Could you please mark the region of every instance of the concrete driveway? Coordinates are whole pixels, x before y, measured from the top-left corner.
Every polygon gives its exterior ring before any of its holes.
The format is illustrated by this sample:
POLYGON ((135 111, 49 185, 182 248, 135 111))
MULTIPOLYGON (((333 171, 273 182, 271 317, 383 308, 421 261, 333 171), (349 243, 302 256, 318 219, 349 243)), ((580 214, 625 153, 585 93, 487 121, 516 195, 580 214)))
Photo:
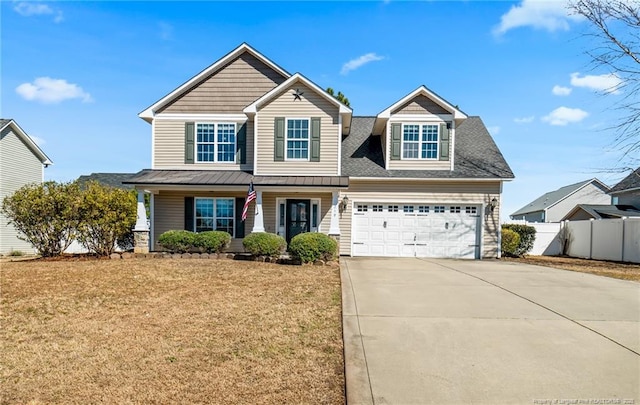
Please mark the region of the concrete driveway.
POLYGON ((640 404, 640 284, 586 274, 507 262, 416 259, 368 259, 341 259, 347 398, 348 404, 640 404))

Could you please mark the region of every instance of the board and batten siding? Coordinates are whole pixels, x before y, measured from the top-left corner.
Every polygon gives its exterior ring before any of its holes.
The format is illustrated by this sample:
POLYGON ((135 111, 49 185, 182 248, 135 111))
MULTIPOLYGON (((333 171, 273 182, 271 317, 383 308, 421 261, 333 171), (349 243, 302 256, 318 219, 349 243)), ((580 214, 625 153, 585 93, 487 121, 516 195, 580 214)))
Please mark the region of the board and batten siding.
POLYGON ((174 101, 157 112, 163 112, 172 113, 241 113, 244 108, 286 80, 283 76, 249 53, 245 52, 197 84, 174 101))
MULTIPOLYGON (((334 176, 339 174, 338 156, 339 152, 340 132, 338 107, 303 84, 298 82, 292 84, 289 88, 258 110, 257 117, 257 157, 256 168, 259 175, 281 175, 334 176), (318 162, 291 160, 274 161, 274 123, 276 117, 293 118, 321 118, 320 153, 320 158, 318 162), (304 93, 301 100, 294 101, 292 92, 295 88, 304 93)), ((285 142, 285 156, 286 154, 286 140, 285 142)))
MULTIPOLYGON (((157 242, 160 235, 165 232, 171 230, 181 230, 185 229, 185 197, 222 198, 236 198, 240 197, 245 198, 246 194, 235 192, 218 192, 196 191, 191 192, 179 191, 162 191, 154 195, 153 241, 154 245, 151 250, 156 251, 163 250, 157 242)), ((232 238, 231 243, 227 251, 234 252, 243 252, 242 239, 236 238, 232 238)), ((253 226, 253 215, 248 215, 245 224, 245 235, 249 234, 253 226)), ((252 202, 249 208, 249 213, 254 213, 254 203, 252 202)), ((242 206, 234 208, 242 210, 242 206)))
MULTIPOLYGON (((351 244, 352 212, 353 204, 357 202, 387 202, 437 204, 453 204, 488 205, 492 198, 499 200, 501 185, 499 181, 493 182, 449 182, 405 181, 360 181, 351 179, 349 189, 340 193, 340 199, 347 195, 349 199, 348 207, 340 214, 340 255, 351 255, 351 244)), ((482 258, 494 258, 498 256, 498 233, 500 226, 499 220, 500 209, 498 205, 493 212, 488 211, 480 213, 482 217, 482 258)))
MULTIPOLYGON (((160 119, 156 119, 154 123, 154 135, 153 139, 154 145, 153 169, 162 169, 225 170, 253 170, 253 161, 254 129, 252 120, 246 122, 246 164, 232 163, 217 163, 211 162, 203 163, 185 164, 185 120, 160 119)), ((223 120, 219 122, 236 122, 233 120, 223 120)), ((206 120, 193 122, 212 122, 206 120)), ((235 124, 240 125, 240 121, 235 124)))
MULTIPOLYGON (((23 141, 13 132, 9 126, 0 133, 0 203, 6 197, 12 194, 24 185, 43 182, 44 167, 41 161, 23 141)), ((0 254, 6 254, 12 251, 21 251, 25 253, 33 253, 36 251, 31 244, 17 238, 18 233, 5 216, 0 212, 0 254)))
POLYGON ((432 114, 436 115, 443 114, 449 114, 451 113, 435 102, 427 97, 423 95, 419 95, 412 99, 408 101, 391 112, 391 114, 432 114))

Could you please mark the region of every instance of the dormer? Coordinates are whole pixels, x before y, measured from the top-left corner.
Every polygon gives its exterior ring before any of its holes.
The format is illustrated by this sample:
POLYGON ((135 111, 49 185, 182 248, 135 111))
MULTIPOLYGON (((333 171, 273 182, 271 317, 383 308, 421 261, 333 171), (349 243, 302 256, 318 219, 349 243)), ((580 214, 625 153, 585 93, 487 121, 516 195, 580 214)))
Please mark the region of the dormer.
POLYGON ((416 89, 377 115, 372 134, 381 136, 386 170, 453 170, 453 159, 455 147, 455 128, 466 119, 467 115, 423 85, 416 89))

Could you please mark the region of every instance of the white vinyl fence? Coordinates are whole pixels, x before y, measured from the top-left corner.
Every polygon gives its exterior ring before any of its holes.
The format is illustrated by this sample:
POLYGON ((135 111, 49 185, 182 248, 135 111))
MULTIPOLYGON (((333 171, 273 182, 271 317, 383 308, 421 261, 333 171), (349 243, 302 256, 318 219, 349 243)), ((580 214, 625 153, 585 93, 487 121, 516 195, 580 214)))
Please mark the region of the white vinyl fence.
POLYGON ((640 218, 635 217, 629 218, 571 221, 566 221, 559 223, 530 223, 523 221, 511 221, 510 223, 533 226, 536 230, 536 239, 530 255, 557 255, 562 254, 562 246, 565 242, 567 247, 566 254, 572 257, 603 260, 640 263, 640 218))

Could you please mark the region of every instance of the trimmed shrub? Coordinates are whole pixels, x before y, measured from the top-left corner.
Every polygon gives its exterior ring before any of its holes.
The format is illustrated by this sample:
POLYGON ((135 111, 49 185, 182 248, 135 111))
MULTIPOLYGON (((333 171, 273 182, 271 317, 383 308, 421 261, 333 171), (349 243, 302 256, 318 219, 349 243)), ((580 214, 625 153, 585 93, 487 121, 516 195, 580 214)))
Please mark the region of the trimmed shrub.
POLYGON ((285 239, 277 234, 262 232, 248 234, 243 240, 243 245, 246 251, 255 256, 262 256, 277 257, 285 251, 287 246, 285 239))
POLYGON ((516 256, 515 253, 520 243, 520 238, 519 234, 512 230, 507 228, 502 228, 501 250, 503 256, 516 256))
POLYGON ((534 227, 526 225, 512 224, 505 224, 501 228, 511 230, 517 233, 520 237, 520 242, 515 252, 515 256, 523 256, 532 250, 534 244, 536 231, 534 227))
POLYGON ((195 246, 196 234, 192 232, 184 230, 170 230, 161 234, 157 242, 166 250, 173 253, 184 253, 189 251, 195 246))
POLYGON ((315 232, 297 234, 291 241, 289 246, 289 250, 293 256, 300 259, 303 263, 312 262, 320 259, 325 260, 330 260, 336 258, 337 248, 337 242, 326 234, 315 232))
POLYGON ((204 232, 200 232, 195 235, 194 247, 204 252, 209 253, 219 253, 225 250, 229 245, 231 240, 231 236, 229 233, 222 231, 206 231, 204 232))

